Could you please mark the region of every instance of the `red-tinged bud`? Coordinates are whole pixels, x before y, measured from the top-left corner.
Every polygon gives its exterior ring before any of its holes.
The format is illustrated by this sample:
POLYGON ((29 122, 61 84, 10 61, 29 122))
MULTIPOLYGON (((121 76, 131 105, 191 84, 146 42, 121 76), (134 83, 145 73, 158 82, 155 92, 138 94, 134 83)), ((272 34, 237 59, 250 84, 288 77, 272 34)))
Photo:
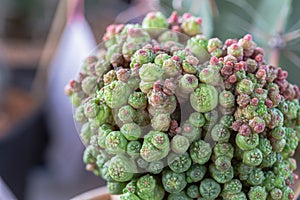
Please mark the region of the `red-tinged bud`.
POLYGON ((288 72, 287 71, 283 71, 283 77, 285 80, 288 76, 288 72))
POLYGON ((70 88, 74 88, 77 82, 74 80, 70 80, 69 83, 70 88))
POLYGON ((173 128, 177 128, 178 126, 178 122, 176 120, 172 120, 170 124, 170 127, 173 128))
POLYGON ((293 86, 295 93, 295 97, 293 98, 298 99, 300 98, 300 93, 299 89, 297 85, 293 85, 293 86))
POLYGON ((228 54, 233 56, 237 58, 235 59, 239 60, 237 61, 242 60, 243 56, 243 48, 236 43, 233 44, 227 48, 227 52, 228 54))
POLYGON ((251 100, 251 104, 255 106, 257 106, 259 101, 257 98, 252 98, 251 100))
POLYGON ((162 89, 162 85, 160 80, 159 80, 155 82, 153 86, 153 90, 156 92, 161 90, 162 89))
POLYGON ((262 62, 263 60, 263 55, 259 54, 256 56, 255 57, 255 61, 258 62, 262 62))
POLYGON ((106 29, 107 32, 110 33, 114 33, 115 29, 115 25, 113 24, 111 25, 109 25, 106 29))
POLYGON ((225 63, 228 62, 236 63, 237 61, 236 57, 235 57, 231 55, 228 55, 224 57, 224 61, 225 63))
POLYGON ((81 89, 81 87, 80 83, 75 80, 70 80, 69 85, 70 89, 74 92, 79 92, 81 89))
POLYGON ((178 14, 175 10, 168 19, 168 23, 170 24, 174 24, 178 23, 178 18, 179 20, 178 14))
POLYGON ((265 93, 263 92, 265 91, 261 88, 257 88, 256 91, 256 93, 261 94, 265 93))
POLYGON ((244 61, 240 61, 241 69, 242 70, 248 71, 247 70, 247 63, 244 61))
POLYGON ((232 44, 233 51, 234 50, 238 50, 239 49, 239 45, 236 43, 232 44))
POLYGON ((248 41, 252 41, 252 35, 250 34, 246 34, 244 37, 244 39, 248 41))
POLYGON ((201 25, 202 23, 202 19, 200 18, 196 18, 195 20, 197 24, 201 25))
POLYGON ((228 47, 232 45, 233 44, 237 43, 237 40, 233 39, 228 39, 225 41, 225 45, 228 47))
POLYGON ((177 127, 175 130, 176 134, 178 134, 182 132, 182 128, 181 127, 177 127))
POLYGON ((166 94, 171 96, 172 95, 175 93, 176 85, 175 85, 173 80, 171 79, 166 79, 164 85, 163 90, 165 94, 166 92, 166 94))
POLYGON ((124 27, 124 24, 118 24, 120 25, 116 25, 115 29, 115 33, 120 33, 124 27))
POLYGON ((265 104, 267 107, 268 108, 272 108, 273 104, 273 102, 269 99, 268 98, 265 102, 265 104))
POLYGON ((238 120, 238 121, 233 122, 232 125, 232 129, 235 131, 239 131, 239 130, 243 124, 243 122, 238 120))
POLYGON ((290 83, 287 88, 282 92, 283 97, 288 100, 293 100, 296 94, 294 89, 292 85, 290 83))
POLYGON ((232 83, 236 83, 237 79, 236 75, 234 74, 233 74, 228 78, 228 82, 234 84, 232 83))
POLYGON ((187 19, 193 16, 189 13, 184 13, 182 16, 183 19, 187 19))
POLYGON ((243 124, 240 128, 239 130, 239 134, 240 134, 244 136, 249 136, 251 134, 251 130, 249 126, 247 124, 243 124))
POLYGON ((181 26, 175 25, 173 26, 172 27, 172 31, 180 32, 179 31, 181 30, 180 27, 181 26))
POLYGON ((234 69, 235 71, 246 70, 246 63, 242 61, 238 63, 235 63, 234 65, 234 69))
POLYGON ((287 77, 288 76, 288 72, 284 70, 283 70, 280 68, 279 67, 278 72, 277 79, 280 80, 285 80, 287 77))
POLYGON ((154 45, 153 49, 154 53, 156 53, 160 51, 161 51, 161 49, 160 45, 154 45))
POLYGON ((226 61, 228 62, 225 62, 225 65, 229 66, 233 68, 233 66, 234 66, 236 65, 232 62, 230 61, 226 61))
POLYGON ((142 33, 140 29, 138 28, 129 28, 127 32, 129 36, 133 37, 137 37, 142 35, 142 33))
POLYGON ((256 78, 261 79, 265 79, 266 77, 266 70, 264 69, 259 69, 256 74, 256 78))
POLYGON ((130 71, 127 69, 122 68, 120 69, 116 72, 117 76, 117 78, 118 80, 123 82, 127 82, 130 76, 130 71))
POLYGON ((179 62, 180 61, 180 57, 176 55, 175 55, 171 58, 174 60, 179 62))
MULTIPOLYGON (((221 71, 220 71, 222 76, 228 76, 233 74, 233 69, 232 65, 227 65, 227 63, 222 67, 221 71)), ((229 62, 227 62, 231 64, 233 63, 229 62)))
POLYGON ((177 134, 181 133, 181 128, 177 126, 179 126, 177 121, 175 120, 171 120, 170 127, 170 131, 169 129, 168 135, 171 137, 175 136, 177 134))
POLYGON ((250 120, 249 124, 254 132, 256 133, 260 133, 264 131, 265 127, 265 123, 264 120, 259 117, 254 117, 254 118, 250 120))
POLYGON ((135 63, 133 69, 133 70, 137 71, 140 66, 140 64, 139 63, 135 63))
POLYGON ((214 65, 214 66, 219 64, 219 59, 217 57, 213 56, 214 57, 211 57, 210 61, 210 65, 214 65))
POLYGON ((95 164, 87 164, 86 167, 85 167, 87 171, 94 171, 96 168, 95 164))
POLYGON ((192 131, 192 128, 189 126, 185 126, 183 130, 184 132, 188 132, 187 133, 192 131))
POLYGON ((102 38, 103 41, 106 41, 110 38, 106 35, 104 35, 102 38))
POLYGON ((73 92, 72 89, 69 84, 67 84, 64 89, 65 93, 67 96, 71 96, 73 92))

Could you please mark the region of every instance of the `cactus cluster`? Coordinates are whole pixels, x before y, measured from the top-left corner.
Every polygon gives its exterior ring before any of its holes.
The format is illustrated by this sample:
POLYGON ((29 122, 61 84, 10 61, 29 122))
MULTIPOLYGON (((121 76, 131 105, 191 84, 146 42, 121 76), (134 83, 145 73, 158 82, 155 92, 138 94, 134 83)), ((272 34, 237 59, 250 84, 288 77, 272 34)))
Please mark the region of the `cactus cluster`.
POLYGON ((208 39, 201 34, 201 19, 187 13, 180 17, 175 12, 168 18, 157 12, 148 14, 141 24, 109 25, 103 38, 104 44, 95 54, 88 57, 84 62, 78 78, 69 82, 65 89, 75 108, 74 119, 82 124, 80 135, 86 147, 83 157, 87 169, 106 180, 109 191, 113 194, 121 194, 121 200, 159 200, 163 199, 174 200, 196 199, 201 200, 225 199, 244 200, 294 200, 293 184, 298 177, 294 172, 297 163, 293 157, 300 137, 300 123, 299 88, 287 82, 287 72, 266 63, 263 49, 257 46, 249 33, 240 39, 229 39, 224 42, 217 38, 208 39))

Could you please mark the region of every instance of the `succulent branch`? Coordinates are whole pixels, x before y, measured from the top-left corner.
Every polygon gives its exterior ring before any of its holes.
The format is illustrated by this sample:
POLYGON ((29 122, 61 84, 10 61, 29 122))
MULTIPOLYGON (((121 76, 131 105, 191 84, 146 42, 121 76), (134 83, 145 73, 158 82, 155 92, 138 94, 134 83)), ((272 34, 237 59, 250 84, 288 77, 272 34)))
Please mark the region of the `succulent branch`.
MULTIPOLYGON (((88 57, 83 63, 77 79, 70 81, 65 88, 66 94, 70 96, 75 109, 74 118, 83 124, 80 135, 86 147, 83 158, 86 169, 108 181, 107 186, 111 194, 121 194, 121 199, 152 199, 156 200, 169 199, 248 199, 252 200, 283 199, 290 200, 294 198, 292 187, 297 177, 294 172, 297 168, 294 156, 300 137, 300 89, 287 81, 288 73, 281 68, 268 64, 264 50, 256 44, 251 34, 246 34, 242 38, 222 40, 218 38, 206 38, 202 33, 202 19, 186 12, 181 16, 174 11, 168 19, 161 12, 152 12, 147 14, 141 24, 132 24, 110 25, 107 29, 102 42, 96 53, 88 57)), ((271 42, 273 53, 279 53, 286 46, 282 38, 282 34, 278 34, 271 42)), ((300 61, 294 54, 286 52, 296 62, 300 61)), ((277 54, 273 61, 277 62, 277 54)))

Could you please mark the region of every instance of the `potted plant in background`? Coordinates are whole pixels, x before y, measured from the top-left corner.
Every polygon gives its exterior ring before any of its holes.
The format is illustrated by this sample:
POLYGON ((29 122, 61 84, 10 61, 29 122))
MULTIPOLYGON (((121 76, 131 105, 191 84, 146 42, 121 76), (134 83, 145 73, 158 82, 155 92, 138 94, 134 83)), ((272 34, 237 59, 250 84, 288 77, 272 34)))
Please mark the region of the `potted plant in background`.
POLYGON ((287 81, 287 72, 266 62, 264 50, 256 45, 250 33, 239 39, 229 39, 222 41, 217 38, 207 38, 202 35, 202 20, 187 13, 179 17, 175 11, 168 19, 159 12, 147 14, 141 25, 135 24, 122 24, 109 26, 103 38, 104 43, 90 56, 84 61, 77 79, 71 80, 64 90, 70 96, 74 109, 74 119, 81 124, 80 136, 86 147, 83 158, 87 169, 106 180, 109 193, 121 195, 120 199, 235 199, 294 199, 297 195, 294 191, 298 176, 293 172, 296 168, 295 152, 298 145, 299 129, 298 115, 299 111, 299 88, 287 81))

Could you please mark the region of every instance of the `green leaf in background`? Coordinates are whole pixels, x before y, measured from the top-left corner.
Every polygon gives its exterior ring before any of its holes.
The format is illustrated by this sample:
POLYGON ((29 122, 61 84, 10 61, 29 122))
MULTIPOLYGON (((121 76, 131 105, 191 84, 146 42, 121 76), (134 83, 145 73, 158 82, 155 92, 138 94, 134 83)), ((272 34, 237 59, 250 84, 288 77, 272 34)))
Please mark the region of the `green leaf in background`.
POLYGON ((281 58, 280 62, 281 66, 282 66, 289 71, 289 80, 294 83, 300 84, 299 76, 300 66, 300 14, 299 10, 300 6, 300 1, 298 0, 293 0, 292 3, 291 9, 291 13, 288 21, 287 22, 286 32, 285 37, 290 36, 289 42, 288 40, 286 44, 287 45, 282 57, 281 58))
MULTIPOLYGON (((249 30, 249 25, 251 25, 253 13, 256 9, 253 5, 246 1, 242 0, 225 0, 221 1, 216 1, 218 9, 219 9, 219 14, 217 18, 215 18, 214 25, 214 35, 218 37, 222 40, 224 40, 228 38, 237 38, 241 37, 246 34, 249 30), (243 8, 247 8, 246 10, 243 8)), ((257 0, 253 0, 254 3, 257 0)))
MULTIPOLYGON (((252 25, 256 28, 267 34, 271 37, 280 34, 284 33, 290 12, 291 6, 291 0, 263 0, 258 4, 257 11, 257 15, 254 15, 254 17, 252 25)), ((263 39, 258 37, 257 40, 258 43, 264 44, 268 43, 268 41, 262 40, 263 39)))

